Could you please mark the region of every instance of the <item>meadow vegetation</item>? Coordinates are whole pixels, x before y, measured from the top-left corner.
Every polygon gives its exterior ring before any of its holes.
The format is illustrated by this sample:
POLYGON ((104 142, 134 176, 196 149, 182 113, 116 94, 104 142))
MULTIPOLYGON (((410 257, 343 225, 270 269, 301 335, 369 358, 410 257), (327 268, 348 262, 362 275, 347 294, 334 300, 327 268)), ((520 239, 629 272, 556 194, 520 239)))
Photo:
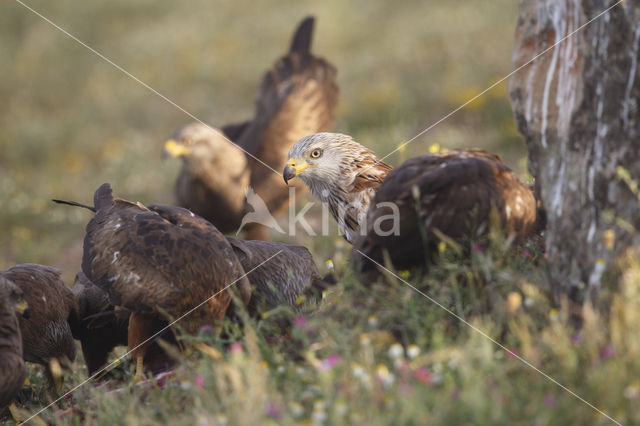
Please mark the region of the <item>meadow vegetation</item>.
MULTIPOLYGON (((123 377, 105 384, 86 383, 38 417, 56 424, 343 424, 605 424, 611 420, 540 373, 537 368, 614 419, 627 424, 640 424, 640 263, 638 253, 628 252, 601 290, 598 306, 586 306, 579 330, 571 321, 567 307, 552 305, 544 258, 530 247, 514 255, 498 236, 491 247, 473 246, 471 259, 461 259, 443 245, 438 265, 422 276, 401 271, 386 284, 364 288, 351 271, 349 246, 337 236, 309 236, 300 231, 293 237, 272 233, 273 239, 308 246, 324 274, 326 260, 332 260, 339 283, 327 292, 315 308, 304 302, 297 312, 280 309, 264 313, 260 319, 244 318, 244 328, 228 322, 221 337, 203 329, 185 353, 171 352, 182 361, 173 374, 158 382, 134 383, 127 362, 118 367, 123 377)), ((310 13, 318 17, 313 50, 337 65, 341 96, 335 130, 351 135, 383 156, 510 72, 517 1, 329 1, 316 4, 278 0, 269 2, 143 1, 46 2, 38 0, 28 4, 200 119, 217 126, 246 119, 253 113, 253 100, 262 74, 287 47, 291 33, 300 18, 310 13)), ((99 184, 110 181, 117 196, 146 203, 170 203, 179 162, 161 159, 162 144, 174 130, 192 119, 17 3, 4 2, 0 16, 0 166, 0 269, 19 263, 43 263, 59 267, 70 284, 79 268, 87 212, 50 203, 52 197, 88 202, 99 184)), ((412 156, 442 149, 477 147, 498 153, 526 181, 525 145, 515 128, 504 82, 388 159, 393 166, 412 156)), ((54 400, 40 369, 32 367, 29 375, 36 393, 24 407, 30 413, 54 400)), ((64 391, 81 383, 88 377, 80 355, 65 378, 64 391)), ((307 195, 297 200, 300 205, 313 200, 307 195)))

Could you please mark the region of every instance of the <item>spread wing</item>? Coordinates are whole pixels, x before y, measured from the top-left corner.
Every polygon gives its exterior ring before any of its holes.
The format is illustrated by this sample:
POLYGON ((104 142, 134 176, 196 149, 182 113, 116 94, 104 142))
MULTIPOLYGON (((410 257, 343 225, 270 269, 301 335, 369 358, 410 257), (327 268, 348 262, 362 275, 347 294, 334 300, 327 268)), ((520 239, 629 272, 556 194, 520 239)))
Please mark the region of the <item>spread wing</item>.
POLYGON ((354 256, 359 257, 359 251, 382 263, 382 251, 387 250, 390 254, 394 265, 399 268, 407 268, 424 262, 425 254, 434 249, 443 234, 455 240, 465 243, 488 232, 492 224, 492 211, 496 212, 506 235, 515 234, 521 237, 529 233, 535 221, 536 206, 533 194, 497 156, 480 150, 466 150, 418 157, 409 160, 391 172, 378 190, 367 216, 367 233, 355 245, 354 256), (399 235, 393 235, 393 207, 375 207, 387 201, 397 206, 398 226, 399 235))
MULTIPOLYGON (((111 199, 111 203, 97 209, 96 216, 87 224, 83 261, 83 271, 89 279, 109 294, 112 303, 134 311, 165 311, 175 319, 214 295, 212 300, 183 319, 180 324, 189 332, 196 332, 200 326, 222 319, 232 297, 224 288, 237 280, 243 273, 231 247, 224 237, 213 225, 185 209, 169 206, 146 206, 118 199, 111 199)), ((97 192, 104 191, 102 186, 97 192)))
MULTIPOLYGON (((323 59, 315 56, 310 52, 314 18, 307 18, 300 24, 294 36, 289 53, 276 62, 274 67, 264 75, 256 103, 256 112, 253 120, 238 137, 237 143, 276 171, 282 170, 286 161, 289 150, 300 138, 313 133, 330 130, 334 120, 333 111, 338 101, 338 92, 335 67, 323 59)), ((271 211, 278 210, 288 199, 288 188, 282 184, 280 176, 259 162, 249 159, 252 172, 251 185, 257 194, 261 196, 271 211)))

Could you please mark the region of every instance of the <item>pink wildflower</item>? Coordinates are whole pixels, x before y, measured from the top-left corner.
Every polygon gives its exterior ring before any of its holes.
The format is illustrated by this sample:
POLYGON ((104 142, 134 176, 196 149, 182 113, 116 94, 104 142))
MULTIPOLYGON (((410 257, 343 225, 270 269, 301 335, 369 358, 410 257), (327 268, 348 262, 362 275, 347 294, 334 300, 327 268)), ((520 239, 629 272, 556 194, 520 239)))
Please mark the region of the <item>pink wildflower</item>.
POLYGON ((194 380, 196 387, 201 388, 203 388, 204 384, 204 379, 201 375, 197 375, 194 380))
POLYGON ((280 416, 280 411, 278 407, 274 404, 272 403, 268 403, 266 407, 265 412, 266 416, 274 419, 278 419, 280 416))
POLYGON ((308 323, 307 317, 304 315, 303 315, 296 317, 294 320, 294 325, 301 329, 303 332, 308 333, 310 330, 308 323))
POLYGON ((413 377, 417 380, 427 385, 431 386, 433 383, 433 377, 431 373, 424 367, 420 367, 413 372, 413 377))
POLYGON ((556 403, 556 398, 555 396, 551 394, 547 394, 544 398, 544 403, 547 408, 551 408, 555 407, 556 403))
POLYGON ((337 354, 332 354, 328 356, 328 357, 321 361, 320 370, 324 372, 324 371, 328 371, 332 369, 339 363, 340 359, 339 355, 337 354))
POLYGON ((600 355, 600 359, 603 360, 607 360, 615 356, 616 350, 615 351, 615 346, 612 344, 608 344, 601 350, 600 355))
POLYGON ((241 355, 243 352, 243 348, 241 343, 239 342, 235 342, 230 345, 230 353, 233 355, 241 355))

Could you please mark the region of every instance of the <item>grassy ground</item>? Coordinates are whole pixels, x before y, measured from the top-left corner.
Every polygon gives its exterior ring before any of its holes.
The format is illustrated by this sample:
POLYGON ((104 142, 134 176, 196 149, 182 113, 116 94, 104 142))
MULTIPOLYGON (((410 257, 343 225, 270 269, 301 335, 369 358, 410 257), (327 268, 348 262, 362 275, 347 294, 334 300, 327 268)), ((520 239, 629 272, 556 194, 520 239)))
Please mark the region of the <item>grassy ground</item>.
MULTIPOLYGON (((184 354, 176 354, 182 363, 172 376, 159 384, 152 382, 135 385, 131 373, 105 386, 85 385, 40 416, 58 424, 154 424, 159 423, 217 425, 232 424, 518 424, 609 424, 609 420, 534 369, 539 369, 613 418, 628 424, 640 423, 637 403, 640 396, 639 328, 640 296, 640 263, 636 254, 621 262, 620 267, 625 270, 617 292, 602 295, 608 306, 599 313, 587 308, 583 330, 575 332, 562 310, 553 309, 540 285, 545 282, 542 269, 527 258, 509 256, 496 245, 493 249, 476 249, 471 259, 463 262, 444 250, 440 264, 424 277, 399 274, 443 306, 439 307, 398 279, 389 284, 363 289, 349 271, 338 268, 340 284, 328 292, 316 312, 266 312, 260 320, 248 321, 243 331, 228 322, 224 339, 203 331, 196 337, 187 338, 194 346, 184 354), (441 307, 468 321, 466 325, 441 307)), ((28 406, 32 412, 52 399, 41 387, 44 378, 35 371, 31 377, 38 391, 28 406)), ((86 372, 77 361, 78 369, 67 377, 66 390, 86 378, 86 372)))
MULTIPOLYGON (((35 1, 28 4, 199 118, 217 126, 251 117, 253 102, 262 73, 286 50, 296 22, 309 13, 318 17, 313 50, 332 61, 338 68, 341 95, 336 130, 351 134, 383 156, 511 69, 512 34, 516 15, 516 5, 504 0, 481 4, 474 2, 350 2, 330 1, 316 6, 284 1, 240 4, 193 1, 183 3, 115 0, 80 5, 70 1, 52 2, 35 1)), ((52 263, 63 267, 66 278, 72 279, 79 265, 79 245, 87 213, 50 204, 51 197, 90 200, 94 190, 103 182, 110 182, 119 196, 144 202, 172 202, 172 188, 179 166, 178 161, 162 161, 162 143, 180 126, 193 120, 17 3, 4 2, 0 16, 0 165, 0 197, 5 207, 0 213, 0 266, 24 262, 52 263)), ((405 158, 425 152, 433 142, 446 147, 475 146, 500 152, 514 168, 523 173, 524 144, 515 131, 504 83, 462 112, 417 140, 401 155, 405 158)), ((388 159, 395 164, 403 158, 397 154, 388 159)))
MULTIPOLYGON (((87 384, 40 416, 56 423, 214 424, 301 423, 424 424, 580 424, 607 423, 607 419, 401 282, 365 292, 350 273, 347 246, 336 237, 308 237, 299 232, 295 238, 275 235, 277 239, 310 247, 319 265, 332 258, 341 283, 321 302, 318 313, 290 312, 291 330, 278 330, 272 315, 249 323, 243 333, 231 328, 225 341, 203 333, 174 376, 161 386, 136 386, 125 380, 117 392, 87 384)), ((66 0, 55 2, 32 1, 28 4, 190 112, 214 126, 250 117, 260 75, 287 47, 294 26, 306 13, 318 16, 314 50, 338 66, 341 91, 337 128, 384 155, 511 71, 512 32, 517 18, 516 2, 506 0, 478 1, 329 1, 316 5, 290 1, 246 2, 95 1, 85 4, 66 0)), ((144 202, 172 202, 172 185, 180 164, 160 158, 162 142, 179 126, 193 120, 18 4, 9 0, 0 7, 0 202, 0 268, 27 261, 57 265, 69 281, 79 268, 86 212, 52 205, 51 197, 89 201, 97 185, 109 181, 118 196, 144 202)), ((549 303, 543 264, 536 266, 526 258, 508 258, 498 249, 476 252, 468 262, 447 258, 426 277, 408 276, 408 281, 611 416, 628 423, 640 423, 637 405, 640 395, 639 265, 631 260, 619 266, 625 273, 615 292, 605 293, 606 309, 588 313, 583 331, 576 333, 549 303)), ((524 143, 514 128, 505 82, 388 159, 394 165, 437 144, 444 147, 478 147, 497 152, 524 178, 526 165, 524 143)), ((42 373, 32 368, 31 379, 38 391, 27 408, 33 412, 52 398, 41 388, 42 373)), ((65 390, 83 381, 87 374, 78 358, 75 371, 66 378, 65 390)))

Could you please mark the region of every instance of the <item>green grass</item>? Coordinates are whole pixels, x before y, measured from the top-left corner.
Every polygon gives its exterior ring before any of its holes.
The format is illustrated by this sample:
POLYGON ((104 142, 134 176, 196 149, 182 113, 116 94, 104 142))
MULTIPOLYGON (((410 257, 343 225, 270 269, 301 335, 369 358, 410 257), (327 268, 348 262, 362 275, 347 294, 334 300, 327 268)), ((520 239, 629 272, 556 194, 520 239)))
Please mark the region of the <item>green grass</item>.
MULTIPOLYGON (((163 387, 136 386, 128 379, 115 386, 120 392, 86 384, 40 416, 56 424, 256 424, 260 423, 465 424, 607 424, 607 419, 398 280, 364 290, 349 270, 349 247, 337 237, 308 237, 300 230, 295 238, 272 235, 278 240, 309 246, 319 265, 332 258, 341 281, 324 299, 316 312, 290 313, 291 330, 278 330, 274 312, 240 330, 230 325, 226 339, 201 334, 196 341, 214 350, 190 349, 180 356, 181 365, 163 387)), ((348 133, 383 156, 511 71, 511 56, 517 1, 329 1, 319 4, 285 1, 243 3, 144 1, 45 2, 33 0, 30 5, 198 117, 216 126, 248 118, 262 73, 285 51, 295 24, 310 12, 318 18, 313 50, 337 65, 341 94, 336 131, 348 133)), ((69 282, 80 267, 81 247, 88 212, 52 205, 51 197, 88 202, 99 184, 109 181, 118 196, 143 202, 170 202, 179 162, 161 159, 162 143, 177 127, 193 120, 19 5, 9 1, 0 6, 0 132, 0 268, 31 261, 59 266, 69 282)), ((621 263, 622 278, 602 290, 602 307, 587 310, 584 327, 578 334, 568 323, 566 309, 555 310, 549 301, 545 267, 494 248, 463 262, 447 257, 425 277, 409 276, 408 281, 608 414, 627 424, 640 423, 637 405, 640 394, 640 295, 637 289, 640 271, 637 259, 621 263)), ((525 146, 514 125, 504 82, 388 159, 391 164, 428 152, 434 143, 446 148, 477 147, 496 152, 522 177, 526 177, 525 146)), ((29 367, 36 393, 26 408, 32 412, 52 401, 38 367, 29 367)), ((80 356, 64 387, 69 390, 87 377, 80 356)))
MULTIPOLYGON (((477 329, 473 329, 397 279, 364 289, 348 270, 337 269, 341 283, 327 293, 317 310, 296 313, 268 312, 241 329, 228 321, 224 338, 205 333, 185 339, 191 343, 190 349, 178 356, 182 364, 162 386, 135 385, 131 378, 99 388, 89 383, 40 416, 58 424, 166 423, 177 424, 321 424, 361 423, 366 424, 607 424, 606 418, 514 356, 513 352, 609 415, 629 425, 640 421, 637 403, 640 393, 639 328, 640 296, 638 289, 640 266, 636 253, 620 264, 625 270, 617 291, 602 293, 608 307, 601 312, 587 307, 580 332, 570 325, 564 310, 551 309, 541 268, 526 258, 507 255, 498 245, 465 261, 444 253, 440 262, 425 277, 400 273, 406 280, 477 329), (505 346, 511 353, 495 344, 478 330, 505 346), (283 318, 289 318, 290 327, 281 328, 283 318)), ((79 359, 76 371, 67 376, 66 390, 87 377, 79 359)), ((27 406, 32 410, 46 403, 50 397, 41 389, 27 406)))
MULTIPOLYGON (((313 50, 336 64, 341 94, 336 130, 351 135, 383 156, 511 70, 512 37, 517 6, 508 0, 481 3, 465 1, 351 2, 328 1, 318 5, 281 1, 235 5, 201 1, 182 2, 116 1, 90 3, 29 1, 31 6, 199 118, 215 126, 246 119, 253 114, 253 102, 262 73, 286 50, 297 21, 309 13, 318 16, 313 50)), ((105 181, 111 183, 117 196, 144 202, 173 202, 172 188, 180 162, 161 159, 162 144, 177 127, 193 120, 14 1, 1 5, 0 24, 0 171, 0 199, 5 207, 0 213, 0 267, 22 262, 41 262, 60 266, 69 281, 79 267, 80 242, 88 214, 52 204, 51 197, 90 201, 94 190, 105 181)), ((516 133, 504 83, 479 100, 411 144, 405 152, 388 158, 393 165, 411 156, 425 153, 433 142, 445 147, 479 147, 501 153, 512 167, 523 175, 524 142, 516 133)))

